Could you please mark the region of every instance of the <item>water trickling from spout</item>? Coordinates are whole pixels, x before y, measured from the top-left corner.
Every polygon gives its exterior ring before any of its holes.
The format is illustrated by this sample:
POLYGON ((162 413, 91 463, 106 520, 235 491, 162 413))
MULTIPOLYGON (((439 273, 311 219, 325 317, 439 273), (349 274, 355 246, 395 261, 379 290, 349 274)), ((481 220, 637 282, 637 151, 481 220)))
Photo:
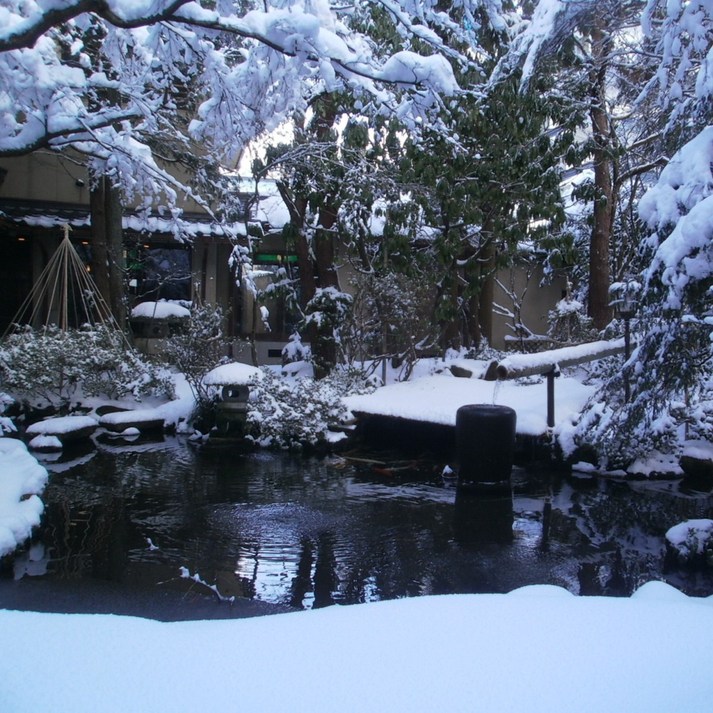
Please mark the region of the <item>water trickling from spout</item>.
POLYGON ((496 379, 494 382, 493 392, 492 399, 492 403, 494 406, 497 402, 498 395, 502 385, 503 381, 500 379, 496 379))

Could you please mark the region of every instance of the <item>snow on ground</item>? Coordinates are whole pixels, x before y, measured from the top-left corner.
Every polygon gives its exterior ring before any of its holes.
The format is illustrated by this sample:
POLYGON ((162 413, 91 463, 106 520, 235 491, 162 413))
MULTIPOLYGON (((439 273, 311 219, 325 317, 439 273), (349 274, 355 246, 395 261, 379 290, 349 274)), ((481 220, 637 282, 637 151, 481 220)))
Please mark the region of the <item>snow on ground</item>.
POLYGON ((238 620, 165 623, 130 617, 99 615, 68 615, 0 611, 3 654, 0 658, 0 709, 5 713, 101 713, 259 710, 264 713, 404 712, 446 710, 452 713, 562 712, 593 713, 672 711, 708 713, 713 699, 713 681, 707 655, 713 635, 713 599, 689 598, 667 585, 655 582, 643 586, 630 598, 577 597, 560 588, 541 585, 500 594, 430 596, 238 620))
POLYGON ((689 440, 684 443, 683 451, 683 455, 688 457, 706 461, 713 461, 713 444, 706 441, 698 440, 689 440))
MULTIPOLYGON (((32 528, 39 525, 44 506, 38 495, 43 490, 48 478, 47 472, 29 452, 23 442, 12 438, 0 437, 0 557, 10 553, 30 536, 32 528)), ((0 644, 0 658, 4 658, 5 652, 0 644)))
MULTIPOLYGON (((347 397, 345 401, 351 411, 455 426, 457 409, 461 406, 471 404, 495 404, 509 406, 517 412, 517 433, 523 435, 541 435, 547 431, 547 395, 545 382, 524 385, 511 381, 504 382, 459 378, 443 374, 424 377, 413 381, 391 384, 367 395, 347 397)), ((587 400, 595 391, 595 387, 585 385, 573 378, 559 377, 555 383, 555 431, 567 426, 575 415, 579 413, 587 400)))

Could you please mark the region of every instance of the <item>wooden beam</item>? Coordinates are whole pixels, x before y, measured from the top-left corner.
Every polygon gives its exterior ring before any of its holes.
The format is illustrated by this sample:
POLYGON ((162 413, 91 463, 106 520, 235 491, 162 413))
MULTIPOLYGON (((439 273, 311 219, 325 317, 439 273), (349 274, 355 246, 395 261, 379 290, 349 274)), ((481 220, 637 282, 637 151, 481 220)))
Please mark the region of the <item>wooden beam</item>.
POLYGON ((518 354, 507 357, 499 362, 495 369, 489 368, 486 377, 494 375, 497 380, 510 379, 536 375, 545 375, 553 371, 622 353, 625 349, 624 338, 615 340, 605 340, 531 354, 518 354))

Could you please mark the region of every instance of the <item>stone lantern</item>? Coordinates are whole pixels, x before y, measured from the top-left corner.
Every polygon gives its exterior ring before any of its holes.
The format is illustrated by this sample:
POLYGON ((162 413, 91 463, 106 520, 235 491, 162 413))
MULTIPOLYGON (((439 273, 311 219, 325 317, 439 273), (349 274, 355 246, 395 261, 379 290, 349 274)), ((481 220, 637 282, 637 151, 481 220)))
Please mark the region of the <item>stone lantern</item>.
POLYGON ((219 389, 219 399, 216 405, 216 429, 218 434, 236 439, 242 439, 245 434, 250 393, 249 385, 252 380, 261 378, 262 372, 257 368, 241 363, 233 362, 216 367, 203 378, 204 386, 215 387, 219 389))
MULTIPOLYGON (((621 282, 615 283, 611 286, 610 291, 613 299, 611 304, 614 308, 616 316, 624 321, 624 348, 625 362, 628 362, 631 352, 631 345, 630 322, 635 315, 638 308, 639 293, 641 289, 641 284, 632 279, 621 282)), ((624 369, 623 380, 624 378, 625 400, 628 404, 630 397, 630 390, 628 376, 624 369)))

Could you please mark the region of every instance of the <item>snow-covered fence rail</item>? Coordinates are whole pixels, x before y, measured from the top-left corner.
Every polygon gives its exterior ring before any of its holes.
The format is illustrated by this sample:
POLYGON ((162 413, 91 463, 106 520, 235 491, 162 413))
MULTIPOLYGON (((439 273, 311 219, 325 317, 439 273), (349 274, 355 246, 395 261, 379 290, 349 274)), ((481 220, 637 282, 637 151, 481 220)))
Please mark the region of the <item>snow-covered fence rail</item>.
POLYGON ((574 366, 625 352, 626 346, 624 337, 613 340, 605 340, 529 354, 520 354, 508 356, 500 361, 492 361, 484 375, 484 380, 502 380, 537 375, 547 376, 547 426, 553 428, 555 421, 554 378, 559 375, 561 368, 574 366))
POLYGON ((622 353, 625 349, 625 342, 624 338, 613 340, 604 340, 530 354, 518 354, 509 356, 496 363, 495 367, 491 364, 485 375, 486 380, 509 379, 556 372, 563 368, 577 365, 591 361, 622 353))

